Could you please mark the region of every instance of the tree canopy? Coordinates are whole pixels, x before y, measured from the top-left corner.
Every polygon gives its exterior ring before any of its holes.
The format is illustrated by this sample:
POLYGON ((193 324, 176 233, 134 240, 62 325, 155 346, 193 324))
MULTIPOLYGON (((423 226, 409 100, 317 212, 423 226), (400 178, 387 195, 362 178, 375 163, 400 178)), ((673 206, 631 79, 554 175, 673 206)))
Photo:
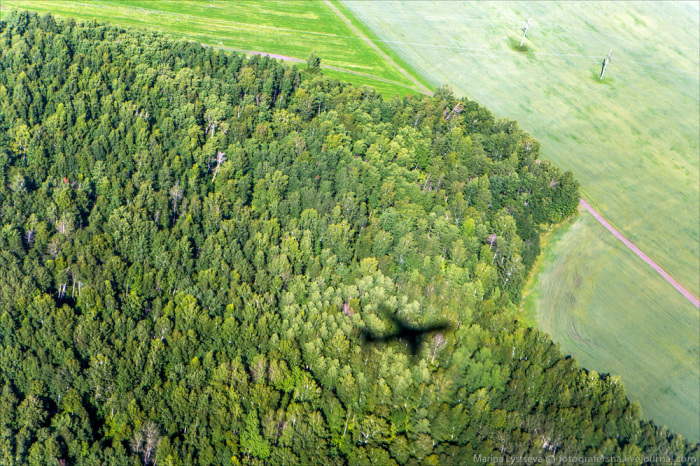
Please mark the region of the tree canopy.
POLYGON ((369 87, 357 87, 265 57, 246 57, 153 33, 13 11, 0 26, 0 464, 470 464, 475 455, 572 455, 693 457, 698 448, 641 418, 639 405, 628 400, 619 379, 582 370, 541 332, 523 327, 515 317, 524 279, 539 253, 539 225, 557 222, 575 213, 579 187, 573 176, 538 158, 539 146, 512 121, 498 120, 486 109, 441 87, 434 97, 384 98, 369 87), (366 332, 380 336, 395 333, 397 318, 418 330, 443 322, 449 324, 423 336, 414 355, 404 338, 364 340, 366 332))

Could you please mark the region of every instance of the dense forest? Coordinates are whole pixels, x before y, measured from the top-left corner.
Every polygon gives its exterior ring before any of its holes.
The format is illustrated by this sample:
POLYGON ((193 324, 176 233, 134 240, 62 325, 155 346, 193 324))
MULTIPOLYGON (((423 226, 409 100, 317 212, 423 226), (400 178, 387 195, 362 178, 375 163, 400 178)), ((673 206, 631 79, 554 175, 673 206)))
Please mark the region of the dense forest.
POLYGON ((324 464, 431 465, 471 464, 476 456, 664 456, 672 459, 697 456, 697 447, 642 419, 640 405, 629 401, 618 378, 582 370, 545 335, 516 321, 523 281, 539 253, 539 230, 574 214, 578 201, 578 182, 538 156, 538 145, 512 121, 496 120, 488 110, 441 87, 433 97, 384 98, 376 92, 324 77, 316 65, 302 70, 265 57, 248 58, 153 33, 13 11, 0 26, 0 464, 157 464, 324 464))

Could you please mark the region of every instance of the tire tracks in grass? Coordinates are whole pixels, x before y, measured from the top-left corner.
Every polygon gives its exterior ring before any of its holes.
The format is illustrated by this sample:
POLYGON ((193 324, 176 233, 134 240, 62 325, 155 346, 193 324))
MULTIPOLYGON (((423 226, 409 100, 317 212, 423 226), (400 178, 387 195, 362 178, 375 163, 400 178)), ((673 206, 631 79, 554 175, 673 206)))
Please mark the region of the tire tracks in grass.
POLYGON ((423 93, 429 95, 434 95, 431 91, 417 80, 385 53, 356 27, 339 9, 328 0, 323 0, 326 4, 339 18, 343 20, 354 33, 373 49, 386 61, 409 80, 423 93))
POLYGON ((664 270, 652 260, 623 235, 619 232, 611 225, 591 206, 584 199, 580 199, 580 205, 586 210, 603 226, 615 237, 619 240, 629 249, 649 265, 658 273, 690 302, 696 307, 700 309, 700 301, 691 292, 686 289, 675 280, 664 270))

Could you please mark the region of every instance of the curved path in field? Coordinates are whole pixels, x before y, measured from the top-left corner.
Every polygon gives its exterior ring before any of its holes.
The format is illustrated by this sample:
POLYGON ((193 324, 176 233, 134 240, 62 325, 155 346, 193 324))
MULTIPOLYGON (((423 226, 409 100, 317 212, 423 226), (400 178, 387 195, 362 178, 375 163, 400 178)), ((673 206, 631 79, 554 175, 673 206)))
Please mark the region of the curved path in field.
POLYGON ((700 301, 695 296, 676 281, 666 272, 612 226, 594 209, 583 199, 580 199, 580 204, 585 209, 614 236, 622 242, 634 253, 648 264, 656 271, 689 301, 696 307, 700 309, 700 301))
POLYGON ((408 79, 423 93, 429 95, 434 95, 431 91, 412 76, 385 53, 375 44, 356 27, 352 23, 349 19, 328 0, 323 0, 326 4, 339 18, 343 20, 354 33, 377 52, 380 56, 408 79))

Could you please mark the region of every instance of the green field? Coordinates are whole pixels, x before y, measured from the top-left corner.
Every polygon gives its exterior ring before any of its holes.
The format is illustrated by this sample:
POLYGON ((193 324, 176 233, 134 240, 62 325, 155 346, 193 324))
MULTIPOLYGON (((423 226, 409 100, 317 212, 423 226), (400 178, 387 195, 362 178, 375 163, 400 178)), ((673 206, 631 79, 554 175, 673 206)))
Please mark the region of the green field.
MULTIPOLYGON (((314 49, 322 59, 322 65, 332 66, 323 73, 356 84, 371 85, 384 94, 401 96, 420 93, 420 89, 359 37, 334 11, 321 1, 299 2, 271 1, 266 2, 209 0, 201 1, 157 0, 125 0, 113 1, 85 0, 78 2, 55 0, 2 0, 2 14, 13 8, 30 9, 41 13, 50 12, 58 16, 107 21, 115 25, 158 29, 177 37, 186 37, 204 44, 238 50, 256 51, 287 56, 305 60, 314 49)), ((374 40, 381 49, 424 86, 428 82, 413 71, 388 47, 374 40)), ((353 25, 368 35, 372 33, 353 17, 353 25)), ((334 5, 347 14, 347 10, 334 0, 334 5)))
MULTIPOLYGON (((500 116, 512 118, 541 142, 543 155, 562 167, 573 171, 581 183, 583 196, 616 228, 697 297, 698 292, 700 186, 699 182, 700 114, 699 16, 696 4, 636 2, 377 2, 349 1, 344 4, 412 66, 437 85, 448 83, 458 95, 468 95, 500 116), (518 50, 527 16, 532 18, 525 51, 518 50), (602 82, 599 77, 602 60, 612 47, 612 61, 602 82)), ((681 369, 699 365, 697 310, 633 254, 619 245, 587 214, 556 243, 555 260, 544 260, 530 297, 537 300, 539 324, 589 369, 623 375, 630 397, 641 401, 645 414, 696 440, 700 439, 698 373, 681 369), (587 285, 570 288, 557 255, 567 252, 566 271, 577 271, 587 285), (576 319, 577 332, 599 345, 595 351, 570 336, 570 319, 576 319), (672 333, 678 322, 694 323, 689 332, 672 333), (672 388, 649 382, 660 378, 677 381, 672 388), (656 315, 656 319, 637 318, 644 311, 656 315), (640 360, 640 351, 649 355, 640 360), (670 330, 657 334, 657 328, 670 330)))
POLYGON ((535 320, 544 331, 555 336, 565 353, 575 355, 582 367, 620 376, 631 399, 640 401, 644 415, 698 442, 700 411, 700 343, 698 336, 700 317, 696 309, 664 281, 655 279, 655 272, 640 259, 630 254, 624 245, 614 238, 590 214, 584 213, 553 232, 541 259, 540 270, 524 303, 527 320, 535 320), (638 283, 646 286, 619 286, 620 282, 629 284, 638 283))

